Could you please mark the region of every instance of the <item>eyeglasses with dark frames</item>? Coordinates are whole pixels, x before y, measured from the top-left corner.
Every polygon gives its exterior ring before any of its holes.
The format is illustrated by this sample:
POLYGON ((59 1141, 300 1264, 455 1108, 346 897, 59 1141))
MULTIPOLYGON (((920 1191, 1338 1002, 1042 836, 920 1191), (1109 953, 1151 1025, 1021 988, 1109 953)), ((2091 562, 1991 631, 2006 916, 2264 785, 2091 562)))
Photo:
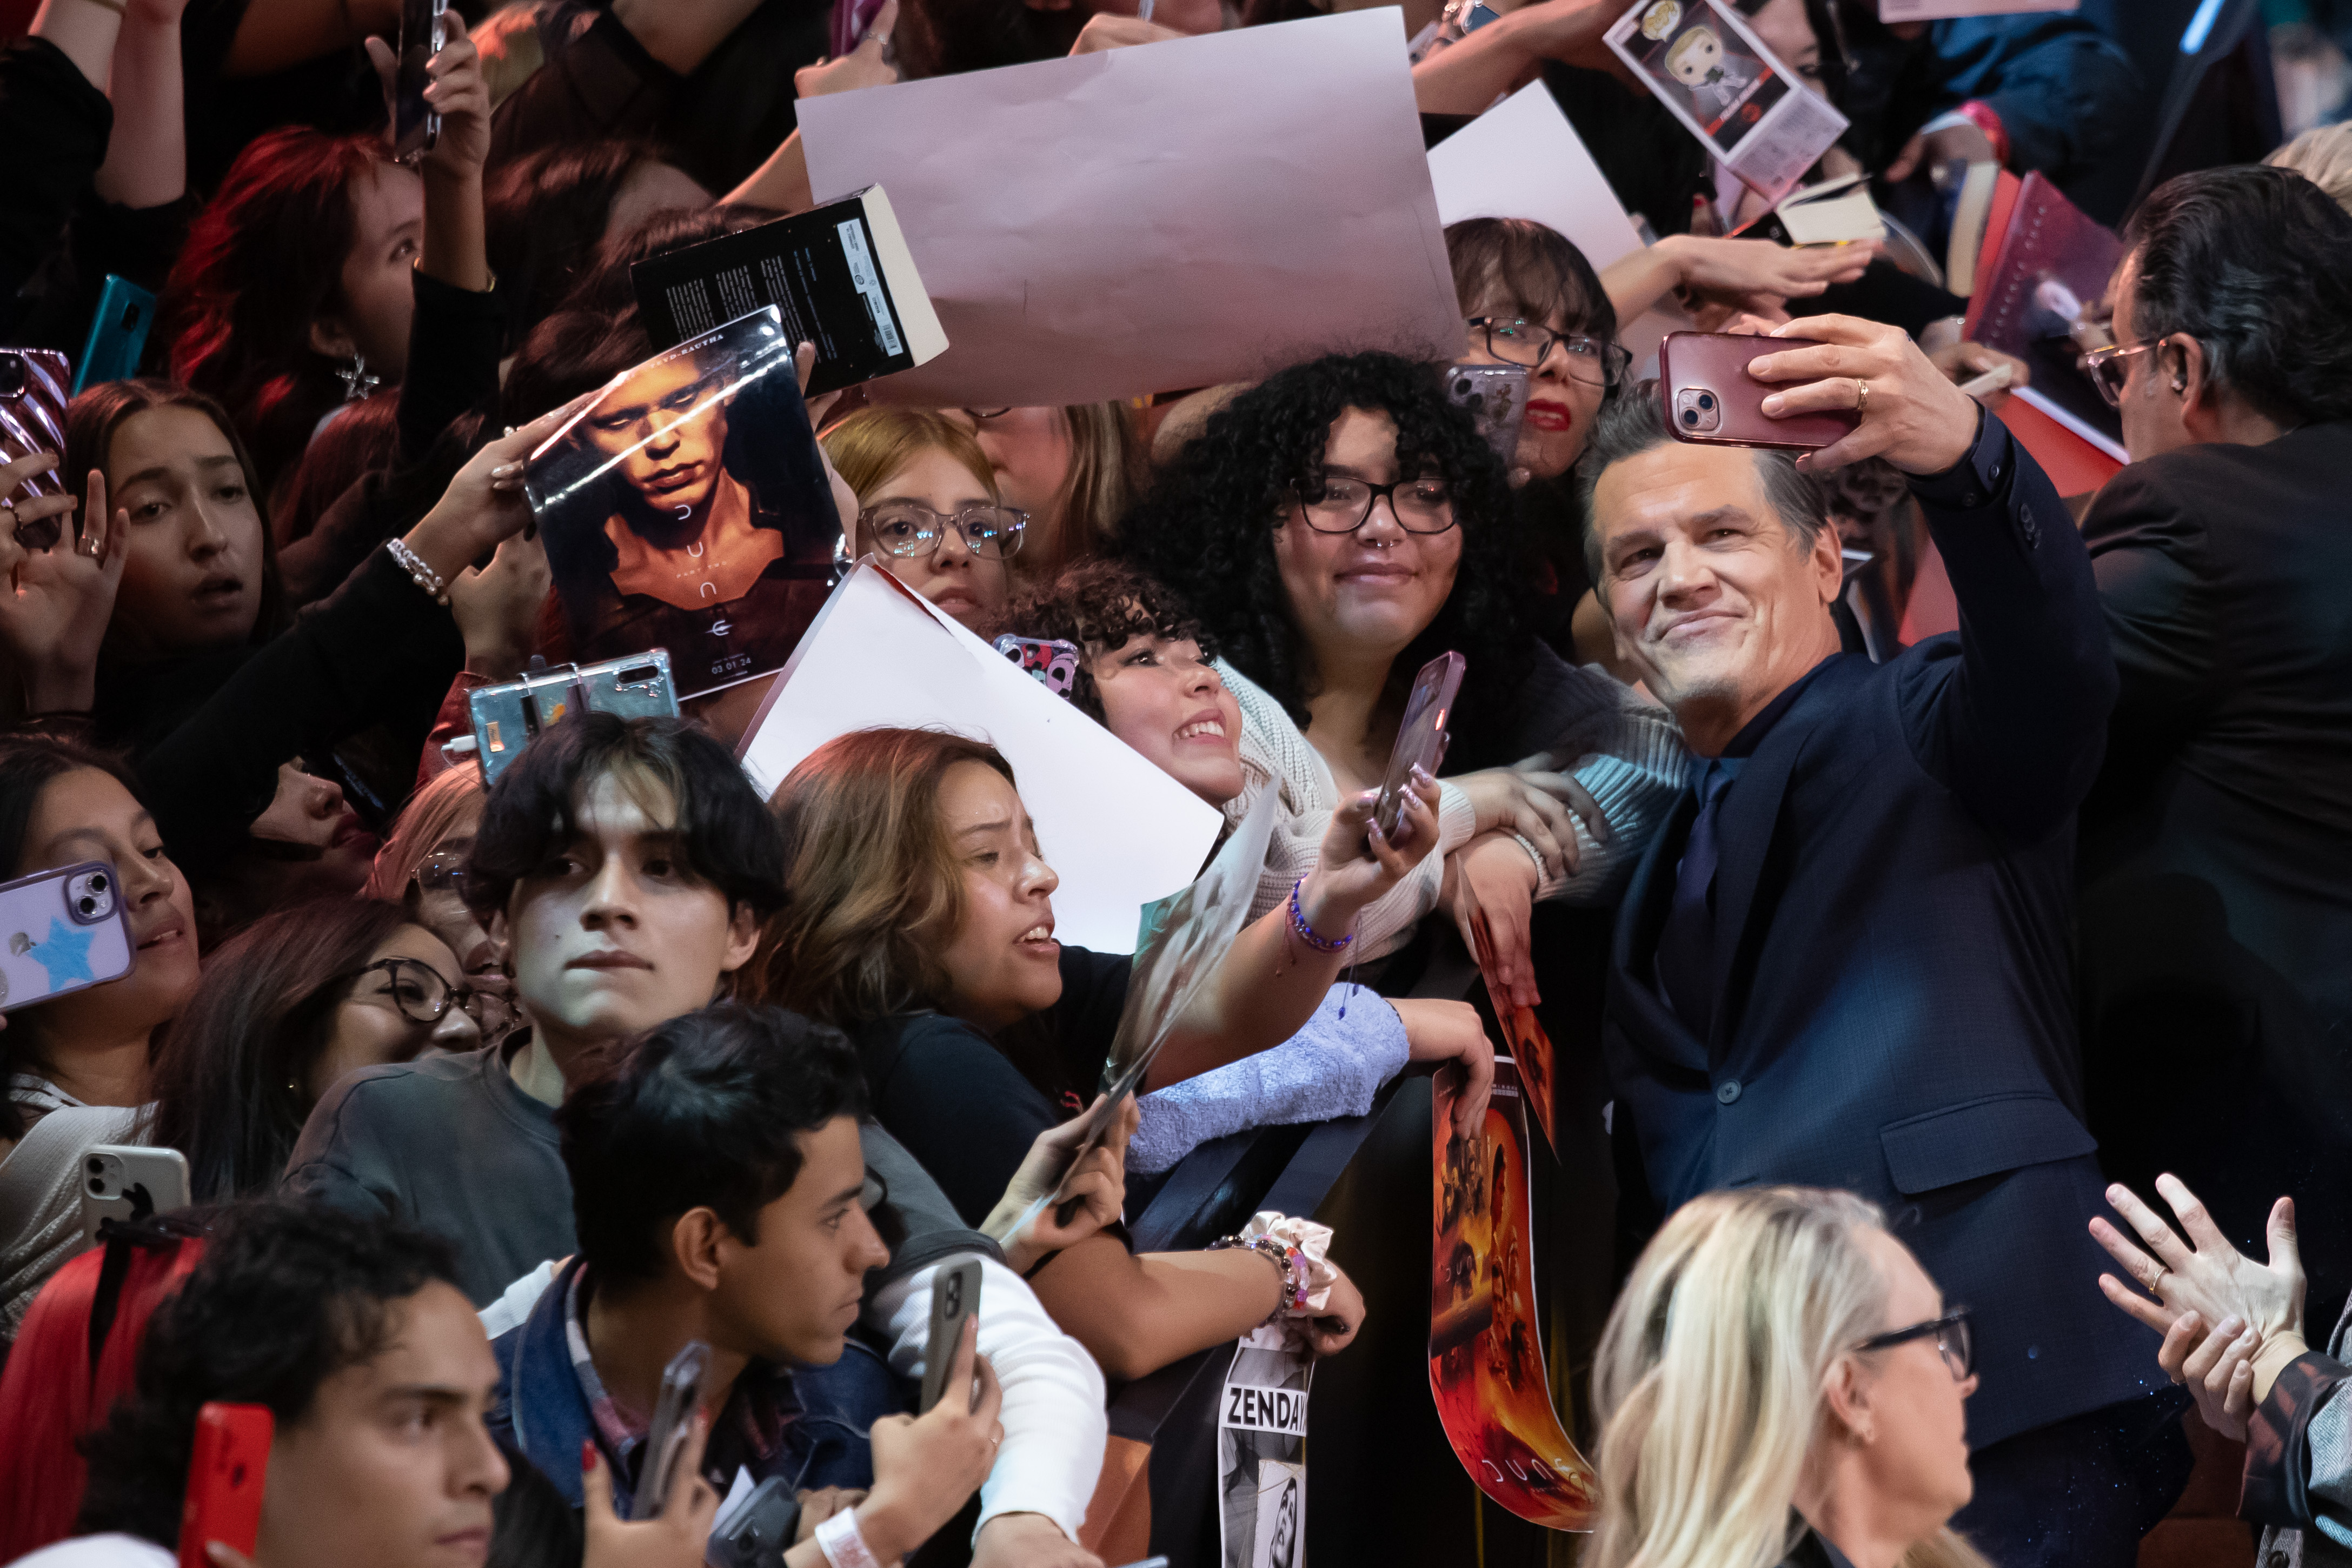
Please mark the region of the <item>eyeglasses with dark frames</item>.
POLYGON ((415 1023, 428 1025, 439 1023, 454 1002, 463 1005, 473 994, 466 988, 456 986, 429 963, 415 958, 393 957, 373 962, 341 978, 359 980, 380 970, 390 979, 385 991, 401 1015, 415 1023))
POLYGON ((972 555, 984 559, 1006 559, 1019 552, 1030 515, 1023 510, 997 505, 974 505, 945 516, 920 503, 909 500, 888 500, 862 510, 858 521, 869 531, 877 548, 890 556, 906 560, 935 553, 950 527, 955 529, 972 555))
POLYGON ((1297 492, 1302 516, 1314 531, 1337 534, 1352 533, 1369 522, 1373 507, 1385 497, 1396 521, 1406 532, 1440 535, 1456 525, 1448 485, 1444 479, 1427 475, 1380 485, 1342 476, 1326 476, 1318 493, 1301 487, 1297 492))
POLYGON ((1589 336, 1557 332, 1540 325, 1512 318, 1483 317, 1468 319, 1468 325, 1480 333, 1487 353, 1496 359, 1538 370, 1556 346, 1563 351, 1570 377, 1602 388, 1619 386, 1633 363, 1630 352, 1617 344, 1589 336))
POLYGON ((2134 356, 2147 353, 2161 345, 2161 339, 2131 345, 2111 345, 2092 351, 2082 357, 2082 365, 2109 406, 2120 407, 2121 398, 2128 379, 2128 361, 2134 356))
POLYGON ((1954 1308, 1940 1318, 1887 1332, 1864 1341, 1853 1347, 1858 1352, 1872 1352, 1890 1349, 1918 1339, 1935 1336, 1938 1351, 1956 1382, 1965 1382, 1972 1369, 1973 1352, 1969 1308, 1954 1308))

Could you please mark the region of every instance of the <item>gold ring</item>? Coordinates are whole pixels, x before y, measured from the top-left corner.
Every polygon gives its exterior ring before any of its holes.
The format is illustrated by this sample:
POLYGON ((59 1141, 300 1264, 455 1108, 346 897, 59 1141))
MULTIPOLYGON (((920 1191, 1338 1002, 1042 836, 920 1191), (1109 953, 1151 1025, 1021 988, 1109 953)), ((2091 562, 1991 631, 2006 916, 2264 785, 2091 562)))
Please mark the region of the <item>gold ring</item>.
POLYGON ((1858 416, 1866 415, 1870 388, 1866 379, 1856 377, 1855 382, 1857 392, 1856 412, 1858 416))

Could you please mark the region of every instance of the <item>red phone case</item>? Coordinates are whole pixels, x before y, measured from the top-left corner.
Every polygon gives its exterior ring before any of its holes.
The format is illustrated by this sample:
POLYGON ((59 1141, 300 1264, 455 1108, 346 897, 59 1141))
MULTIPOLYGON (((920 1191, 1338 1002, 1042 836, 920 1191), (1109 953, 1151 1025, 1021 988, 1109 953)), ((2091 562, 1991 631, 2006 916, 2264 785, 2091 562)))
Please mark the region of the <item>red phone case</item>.
POLYGON ((198 1414, 193 1456, 185 1493, 178 1553, 179 1568, 213 1568, 205 1548, 216 1540, 250 1557, 255 1549, 275 1420, 267 1405, 206 1403, 198 1414))
POLYGON ((1747 363, 1767 353, 1822 345, 1811 340, 1750 335, 1680 332, 1667 334, 1659 344, 1660 399, 1669 434, 1689 443, 1802 451, 1825 447, 1850 433, 1860 421, 1853 410, 1823 411, 1775 419, 1760 411, 1763 397, 1791 384, 1764 383, 1748 375, 1747 363), (1710 395, 1715 402, 1712 409, 1699 406, 1710 395), (1713 428, 1702 427, 1712 415, 1713 428))

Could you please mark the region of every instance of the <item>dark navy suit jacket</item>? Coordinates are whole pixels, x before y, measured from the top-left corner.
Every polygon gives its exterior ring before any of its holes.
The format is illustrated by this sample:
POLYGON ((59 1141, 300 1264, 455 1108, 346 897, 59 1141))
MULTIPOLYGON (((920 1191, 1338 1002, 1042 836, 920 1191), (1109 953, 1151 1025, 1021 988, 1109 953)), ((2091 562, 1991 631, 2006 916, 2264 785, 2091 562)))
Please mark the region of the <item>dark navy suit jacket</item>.
POLYGON ((1696 1037, 1656 989, 1650 964, 1696 801, 1688 791, 1637 870, 1619 914, 1610 971, 1604 1037, 1622 1135, 1633 1136, 1660 1213, 1711 1189, 1774 1182, 1845 1188, 1877 1202, 1951 1302, 1972 1307, 1980 1387, 1968 1406, 1976 1447, 2158 1388, 2155 1337, 2105 1302, 2095 1279, 2108 1260, 2085 1231, 2104 1187, 2083 1115, 2070 960, 2074 810, 2097 772, 2116 679, 2086 550, 2046 476, 1989 414, 1969 458, 1951 473, 1914 483, 1960 605, 1962 632, 1928 640, 1881 666, 1849 653, 1832 657, 1763 738, 1720 805, 1713 1019, 1708 1038, 1696 1037))

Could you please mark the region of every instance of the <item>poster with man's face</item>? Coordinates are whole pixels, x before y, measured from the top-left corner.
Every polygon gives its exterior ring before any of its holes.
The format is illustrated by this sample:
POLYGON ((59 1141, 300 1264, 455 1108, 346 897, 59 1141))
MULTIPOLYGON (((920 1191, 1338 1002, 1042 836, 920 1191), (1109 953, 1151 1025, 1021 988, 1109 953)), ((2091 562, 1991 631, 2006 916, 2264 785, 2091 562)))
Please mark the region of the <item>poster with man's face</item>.
POLYGON ((530 458, 525 489, 545 537, 561 631, 541 652, 583 664, 663 647, 668 651, 680 699, 713 691, 781 668, 824 600, 840 522, 797 384, 793 354, 773 306, 689 341, 622 374, 530 458))

